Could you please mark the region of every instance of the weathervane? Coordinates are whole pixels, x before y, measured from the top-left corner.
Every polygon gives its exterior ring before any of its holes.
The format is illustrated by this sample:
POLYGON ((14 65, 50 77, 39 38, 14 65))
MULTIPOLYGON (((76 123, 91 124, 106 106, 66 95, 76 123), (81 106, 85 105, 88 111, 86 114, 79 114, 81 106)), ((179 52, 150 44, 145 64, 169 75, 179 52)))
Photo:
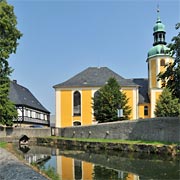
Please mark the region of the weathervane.
POLYGON ((159 3, 157 5, 157 20, 160 20, 160 18, 159 11, 160 13, 159 3))

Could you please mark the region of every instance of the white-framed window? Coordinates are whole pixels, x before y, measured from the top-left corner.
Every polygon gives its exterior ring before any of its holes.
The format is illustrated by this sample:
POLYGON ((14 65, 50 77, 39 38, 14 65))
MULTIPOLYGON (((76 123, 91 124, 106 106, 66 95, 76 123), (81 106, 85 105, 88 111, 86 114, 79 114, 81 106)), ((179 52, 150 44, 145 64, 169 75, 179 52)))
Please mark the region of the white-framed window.
POLYGON ((79 91, 75 91, 73 94, 73 115, 76 116, 80 116, 81 114, 81 95, 79 91))

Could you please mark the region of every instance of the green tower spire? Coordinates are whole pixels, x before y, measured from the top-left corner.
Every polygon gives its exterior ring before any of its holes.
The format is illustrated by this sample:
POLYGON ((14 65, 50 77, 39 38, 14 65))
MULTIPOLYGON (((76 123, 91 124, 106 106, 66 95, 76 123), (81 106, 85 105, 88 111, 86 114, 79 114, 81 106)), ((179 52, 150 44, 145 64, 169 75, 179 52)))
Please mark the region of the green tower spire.
POLYGON ((154 31, 153 36, 154 34, 154 42, 153 46, 157 45, 158 44, 164 44, 164 45, 166 44, 165 39, 165 33, 166 35, 165 29, 165 25, 161 22, 160 15, 159 16, 160 11, 158 7, 157 12, 157 20, 155 25, 153 29, 154 31))
POLYGON ((167 42, 166 44, 165 37, 166 32, 165 30, 165 26, 162 22, 160 18, 160 12, 159 7, 158 5, 157 12, 157 19, 156 23, 153 28, 153 32, 154 40, 153 47, 149 50, 148 54, 148 58, 159 54, 165 54, 163 53, 167 52, 168 48, 166 46, 167 42))

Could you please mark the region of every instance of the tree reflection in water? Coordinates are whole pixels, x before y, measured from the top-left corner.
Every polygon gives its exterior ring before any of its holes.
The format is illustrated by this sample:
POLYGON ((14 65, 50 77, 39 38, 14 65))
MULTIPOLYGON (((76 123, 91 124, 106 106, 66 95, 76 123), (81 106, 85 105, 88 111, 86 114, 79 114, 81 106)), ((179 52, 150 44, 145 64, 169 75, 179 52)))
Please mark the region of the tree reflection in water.
POLYGON ((51 156, 51 158, 45 162, 45 166, 49 165, 53 167, 57 170, 57 173, 61 176, 61 180, 69 179, 70 180, 92 180, 90 179, 99 180, 110 180, 136 180, 153 179, 151 180, 160 179, 179 180, 179 156, 174 158, 169 156, 151 155, 144 153, 128 153, 113 151, 103 151, 95 152, 91 150, 90 152, 85 151, 59 148, 53 148, 36 146, 36 147, 31 146, 30 149, 24 156, 26 160, 32 159, 32 155, 36 160, 41 154, 51 156))
POLYGON ((113 169, 109 169, 105 167, 97 165, 95 165, 94 168, 93 179, 96 180, 102 180, 100 179, 105 180, 105 179, 112 180, 131 180, 129 179, 135 180, 139 180, 139 176, 137 176, 137 175, 126 172, 125 172, 118 170, 113 169))

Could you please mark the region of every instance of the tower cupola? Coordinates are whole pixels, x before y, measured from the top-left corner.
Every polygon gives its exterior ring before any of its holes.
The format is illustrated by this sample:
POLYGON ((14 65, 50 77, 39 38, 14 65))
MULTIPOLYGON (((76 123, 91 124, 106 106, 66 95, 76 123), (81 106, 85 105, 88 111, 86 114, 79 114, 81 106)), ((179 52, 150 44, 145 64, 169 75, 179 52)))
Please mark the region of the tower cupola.
POLYGON ((154 31, 153 35, 154 37, 154 41, 153 46, 160 44, 162 44, 166 45, 165 38, 165 34, 166 34, 165 30, 165 26, 161 21, 160 17, 159 16, 159 10, 157 10, 158 14, 158 17, 155 25, 153 29, 154 31))
POLYGON ((158 17, 155 25, 153 29, 154 31, 154 33, 161 32, 165 32, 165 25, 161 22, 160 17, 158 17))
POLYGON ((158 15, 156 23, 153 28, 153 32, 154 40, 153 47, 149 50, 148 54, 148 58, 158 55, 163 55, 168 53, 166 52, 170 49, 165 45, 167 44, 165 40, 165 36, 166 32, 165 30, 165 26, 161 21, 159 14, 159 8, 157 11, 158 15))

